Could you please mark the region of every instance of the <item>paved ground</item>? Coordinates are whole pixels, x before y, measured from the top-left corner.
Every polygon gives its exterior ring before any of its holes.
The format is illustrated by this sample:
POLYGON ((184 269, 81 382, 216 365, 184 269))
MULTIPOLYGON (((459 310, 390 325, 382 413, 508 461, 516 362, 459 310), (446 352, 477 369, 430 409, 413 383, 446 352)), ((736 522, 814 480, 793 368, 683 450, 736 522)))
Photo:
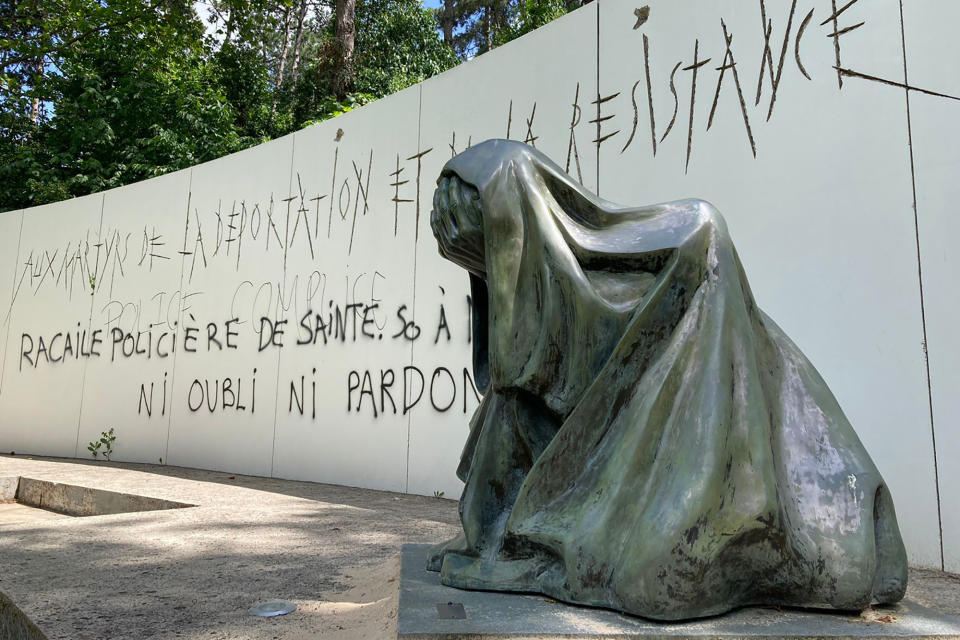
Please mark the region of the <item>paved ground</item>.
POLYGON ((454 536, 458 528, 455 501, 318 484, 243 476, 154 465, 100 463, 0 456, 0 476, 24 476, 200 505, 190 508, 79 518, 61 517, 19 505, 4 505, 0 515, 0 589, 52 639, 165 638, 396 638, 398 553, 402 542, 433 542, 454 536), (246 610, 258 601, 290 599, 300 607, 296 613, 272 620, 250 617, 246 610))
MULTIPOLYGON (((430 543, 453 536, 458 529, 455 501, 333 486, 160 466, 0 456, 0 477, 23 476, 200 505, 190 508, 80 518, 60 517, 18 505, 0 505, 0 587, 51 639, 172 638, 288 639, 309 638, 357 639, 362 638, 395 638, 400 545, 405 542, 430 543), (279 598, 295 601, 299 611, 281 618, 260 619, 249 616, 246 609, 260 601, 279 598)), ((924 570, 912 572, 908 597, 921 604, 954 615, 960 613, 960 576, 924 570)))
POLYGON ((11 503, 0 503, 0 530, 4 530, 11 525, 34 525, 44 521, 51 521, 65 519, 71 517, 65 515, 41 509, 32 508, 21 504, 11 503))

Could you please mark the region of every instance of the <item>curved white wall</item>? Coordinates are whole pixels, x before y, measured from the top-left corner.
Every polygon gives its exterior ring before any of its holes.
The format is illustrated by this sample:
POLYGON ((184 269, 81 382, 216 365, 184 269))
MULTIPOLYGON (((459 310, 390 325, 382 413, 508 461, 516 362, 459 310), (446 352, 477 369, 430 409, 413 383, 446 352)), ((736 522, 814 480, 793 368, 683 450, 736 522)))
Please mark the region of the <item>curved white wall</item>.
POLYGON ((812 358, 832 388, 892 488, 912 562, 960 571, 960 472, 955 463, 960 453, 960 344, 953 329, 960 317, 956 288, 960 152, 955 144, 960 116, 960 48, 952 37, 960 7, 951 2, 855 1, 834 20, 832 0, 650 1, 650 19, 639 26, 633 3, 600 0, 518 41, 372 105, 267 144, 181 172, 96 195, 0 216, 0 295, 11 301, 0 332, 0 451, 86 457, 86 443, 114 426, 117 460, 157 462, 421 493, 460 493, 454 470, 477 398, 469 377, 468 287, 464 273, 439 258, 428 225, 433 183, 444 161, 473 142, 496 136, 531 141, 591 189, 616 202, 638 204, 694 196, 710 200, 725 214, 759 303, 812 358), (771 26, 766 56, 762 11, 771 26))

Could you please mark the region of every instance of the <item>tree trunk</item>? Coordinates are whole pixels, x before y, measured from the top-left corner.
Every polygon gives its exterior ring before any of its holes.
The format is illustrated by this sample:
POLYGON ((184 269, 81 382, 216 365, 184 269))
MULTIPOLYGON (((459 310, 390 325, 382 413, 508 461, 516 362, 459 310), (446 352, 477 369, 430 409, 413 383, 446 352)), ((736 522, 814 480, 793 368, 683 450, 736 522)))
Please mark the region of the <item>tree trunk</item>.
POLYGON ((486 21, 486 51, 492 50, 493 46, 493 18, 492 2, 491 5, 487 5, 484 10, 486 21))
MULTIPOLYGON (((30 121, 34 129, 40 124, 41 110, 41 103, 37 84, 42 83, 42 79, 44 72, 44 57, 42 52, 30 63, 30 88, 32 93, 30 121)), ((46 17, 41 13, 38 1, 34 0, 33 6, 34 12, 38 19, 38 25, 37 39, 38 43, 50 44, 49 39, 43 29, 46 17)))
POLYGON ((355 40, 355 27, 354 23, 356 0, 336 0, 336 55, 332 89, 339 102, 344 100, 353 80, 353 59, 355 40))
POLYGON ((284 30, 283 41, 279 64, 277 83, 277 88, 281 87, 284 79, 286 62, 290 44, 290 10, 288 6, 284 12, 284 30))
POLYGON ((235 11, 232 7, 228 7, 228 14, 229 16, 226 21, 226 32, 224 37, 223 46, 229 45, 232 39, 235 26, 235 11))
POLYGON ((453 4, 454 0, 443 0, 442 6, 438 14, 438 20, 443 36, 444 42, 453 49, 453 35, 454 17, 453 4))
POLYGON ((31 124, 35 127, 39 125, 40 113, 40 102, 39 98, 35 97, 31 101, 31 114, 30 118, 31 124))
POLYGON ((303 33, 307 10, 307 0, 301 0, 299 10, 297 14, 296 32, 294 39, 294 44, 293 59, 291 67, 291 77, 296 80, 300 62, 303 40, 303 33))

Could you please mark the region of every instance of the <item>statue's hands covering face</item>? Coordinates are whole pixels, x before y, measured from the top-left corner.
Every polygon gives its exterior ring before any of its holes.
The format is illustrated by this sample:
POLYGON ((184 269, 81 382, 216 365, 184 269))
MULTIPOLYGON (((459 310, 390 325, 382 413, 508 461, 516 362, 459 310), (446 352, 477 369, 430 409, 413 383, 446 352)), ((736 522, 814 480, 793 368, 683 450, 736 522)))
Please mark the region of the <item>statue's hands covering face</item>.
POLYGON ((431 226, 438 243, 440 253, 445 257, 480 277, 485 277, 485 268, 482 208, 479 194, 476 188, 464 182, 455 175, 446 175, 441 178, 434 194, 431 226))

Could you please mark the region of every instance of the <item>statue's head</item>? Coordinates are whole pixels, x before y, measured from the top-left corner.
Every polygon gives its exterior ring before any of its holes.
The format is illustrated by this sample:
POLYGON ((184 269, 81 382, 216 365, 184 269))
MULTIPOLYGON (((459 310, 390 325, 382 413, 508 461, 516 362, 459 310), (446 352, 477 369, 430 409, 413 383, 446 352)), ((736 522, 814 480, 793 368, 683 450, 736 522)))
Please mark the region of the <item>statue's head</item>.
POLYGON ((452 172, 441 176, 434 194, 431 226, 441 255, 481 278, 485 278, 486 274, 482 207, 479 191, 452 172))

